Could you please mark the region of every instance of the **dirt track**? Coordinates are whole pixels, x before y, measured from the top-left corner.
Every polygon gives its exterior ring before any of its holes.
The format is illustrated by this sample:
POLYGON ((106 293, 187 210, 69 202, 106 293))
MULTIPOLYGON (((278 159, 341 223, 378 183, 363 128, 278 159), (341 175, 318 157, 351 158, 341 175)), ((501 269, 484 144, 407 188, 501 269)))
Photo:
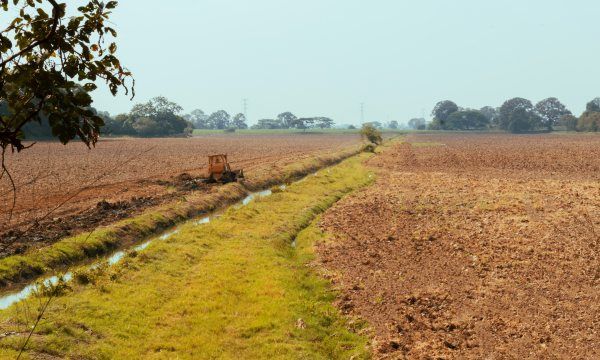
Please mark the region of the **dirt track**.
POLYGON ((344 294, 339 305, 344 311, 365 318, 373 327, 378 358, 436 359, 441 358, 464 359, 600 359, 600 172, 600 137, 588 136, 421 135, 408 138, 412 145, 398 145, 369 162, 380 174, 375 185, 341 201, 323 216, 322 227, 337 236, 337 242, 320 247, 321 259, 344 294))
MULTIPOLYGON (((17 200, 10 223, 8 221, 12 200, 12 193, 7 177, 0 180, 0 242, 5 243, 0 248, 0 257, 23 251, 30 246, 39 246, 78 231, 109 223, 155 205, 183 196, 189 189, 179 175, 186 173, 196 176, 204 176, 208 154, 227 153, 234 168, 243 168, 248 178, 252 176, 253 172, 281 166, 327 150, 336 150, 360 144, 358 135, 313 134, 301 135, 218 135, 189 138, 149 139, 111 139, 100 141, 95 149, 89 150, 81 143, 74 142, 66 146, 53 142, 40 142, 22 153, 9 155, 7 161, 17 186, 17 200), (26 237, 18 232, 6 232, 28 228, 45 215, 43 222, 29 230, 26 237)), ((194 191, 208 191, 203 187, 195 187, 194 191)))

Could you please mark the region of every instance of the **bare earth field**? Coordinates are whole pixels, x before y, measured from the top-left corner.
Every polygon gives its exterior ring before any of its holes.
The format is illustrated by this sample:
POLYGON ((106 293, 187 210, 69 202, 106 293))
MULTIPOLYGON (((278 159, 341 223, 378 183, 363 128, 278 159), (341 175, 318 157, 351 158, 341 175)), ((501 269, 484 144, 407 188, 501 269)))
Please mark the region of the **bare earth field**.
POLYGON ((150 206, 156 205, 182 195, 191 190, 199 191, 208 190, 195 186, 191 189, 185 180, 190 177, 205 176, 208 154, 227 153, 233 168, 243 168, 247 178, 260 169, 282 166, 321 152, 338 150, 359 144, 359 136, 354 134, 300 134, 292 135, 283 134, 279 135, 216 135, 187 138, 137 139, 102 139, 93 150, 88 150, 83 144, 75 142, 64 146, 56 142, 40 142, 22 153, 8 155, 7 162, 17 187, 16 203, 9 223, 13 195, 7 176, 0 180, 0 257, 24 251, 26 246, 50 242, 78 231, 117 220, 150 206), (19 231, 28 229, 26 237, 19 231))
POLYGON ((600 137, 584 135, 449 135, 409 135, 408 143, 398 144, 368 162, 379 174, 376 184, 340 201, 323 216, 321 226, 336 237, 335 241, 320 246, 320 259, 342 292, 339 305, 345 312, 366 319, 372 326, 376 342, 376 358, 389 359, 598 359, 600 353, 600 137))

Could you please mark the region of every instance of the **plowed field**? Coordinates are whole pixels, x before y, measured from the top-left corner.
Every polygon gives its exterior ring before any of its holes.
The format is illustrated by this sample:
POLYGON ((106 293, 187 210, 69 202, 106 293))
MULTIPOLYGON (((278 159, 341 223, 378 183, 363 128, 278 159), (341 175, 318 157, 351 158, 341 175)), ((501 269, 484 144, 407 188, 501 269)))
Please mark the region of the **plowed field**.
POLYGON ((524 136, 498 135, 415 135, 372 159, 369 164, 380 174, 375 185, 342 200, 324 215, 321 226, 336 237, 335 241, 320 247, 321 260, 343 293, 339 305, 345 312, 362 317, 372 325, 376 343, 376 358, 395 359, 600 359, 600 159, 600 137, 581 135, 546 135, 524 136))
POLYGON ((274 166, 281 166, 321 152, 338 150, 360 144, 358 135, 315 134, 305 135, 284 135, 226 135, 200 136, 192 138, 146 139, 110 139, 100 141, 94 149, 90 150, 80 143, 74 142, 65 146, 55 142, 40 142, 20 154, 7 154, 7 163, 17 186, 16 202, 10 223, 8 219, 14 197, 7 177, 0 179, 0 239, 4 244, 0 250, 0 256, 25 250, 18 245, 22 236, 19 232, 10 232, 16 229, 28 229, 40 219, 44 219, 37 232, 28 231, 27 245, 38 242, 43 243, 75 232, 79 229, 116 220, 144 208, 164 202, 186 193, 184 181, 189 173, 192 177, 205 175, 208 154, 227 153, 233 168, 243 168, 247 177, 251 177, 254 171, 274 166))

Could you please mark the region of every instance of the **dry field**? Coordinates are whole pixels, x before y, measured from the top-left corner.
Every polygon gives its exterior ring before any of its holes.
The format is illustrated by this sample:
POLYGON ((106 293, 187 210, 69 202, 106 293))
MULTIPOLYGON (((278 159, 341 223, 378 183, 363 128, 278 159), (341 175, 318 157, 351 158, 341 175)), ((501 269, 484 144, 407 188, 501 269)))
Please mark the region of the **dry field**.
POLYGON ((344 311, 365 318, 372 326, 376 340, 377 358, 394 359, 600 359, 600 137, 588 135, 541 135, 523 136, 475 135, 413 135, 408 138, 409 144, 399 144, 368 162, 380 175, 375 185, 342 200, 324 215, 320 226, 337 236, 336 241, 320 247, 321 260, 343 293, 339 304, 344 311))
POLYGON ((21 153, 8 156, 7 161, 17 187, 16 205, 12 213, 12 220, 8 221, 13 199, 10 185, 6 176, 0 180, 0 240, 11 244, 9 249, 4 245, 0 251, 0 256, 25 250, 13 241, 22 236, 14 229, 27 229, 37 220, 44 217, 44 223, 37 227, 40 231, 28 231, 27 243, 44 242, 68 235, 80 228, 116 220, 146 207, 170 200, 185 193, 177 177, 183 173, 199 176, 205 173, 208 154, 227 153, 233 166, 244 169, 247 177, 251 177, 255 170, 284 165, 324 151, 336 150, 358 145, 359 135, 329 134, 283 135, 217 135, 188 138, 150 139, 109 139, 100 141, 94 149, 88 150, 83 144, 75 142, 65 146, 55 142, 41 142, 21 153))

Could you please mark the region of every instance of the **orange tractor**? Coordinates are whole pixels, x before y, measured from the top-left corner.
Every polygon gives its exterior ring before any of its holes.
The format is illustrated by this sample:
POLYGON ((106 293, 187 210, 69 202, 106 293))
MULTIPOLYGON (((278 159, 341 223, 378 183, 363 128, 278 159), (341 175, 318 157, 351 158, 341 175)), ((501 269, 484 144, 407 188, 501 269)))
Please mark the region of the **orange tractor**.
POLYGON ((243 170, 232 170, 228 162, 226 154, 218 154, 216 155, 210 155, 208 158, 209 162, 208 171, 208 182, 216 182, 225 183, 234 182, 238 180, 244 178, 243 170))

